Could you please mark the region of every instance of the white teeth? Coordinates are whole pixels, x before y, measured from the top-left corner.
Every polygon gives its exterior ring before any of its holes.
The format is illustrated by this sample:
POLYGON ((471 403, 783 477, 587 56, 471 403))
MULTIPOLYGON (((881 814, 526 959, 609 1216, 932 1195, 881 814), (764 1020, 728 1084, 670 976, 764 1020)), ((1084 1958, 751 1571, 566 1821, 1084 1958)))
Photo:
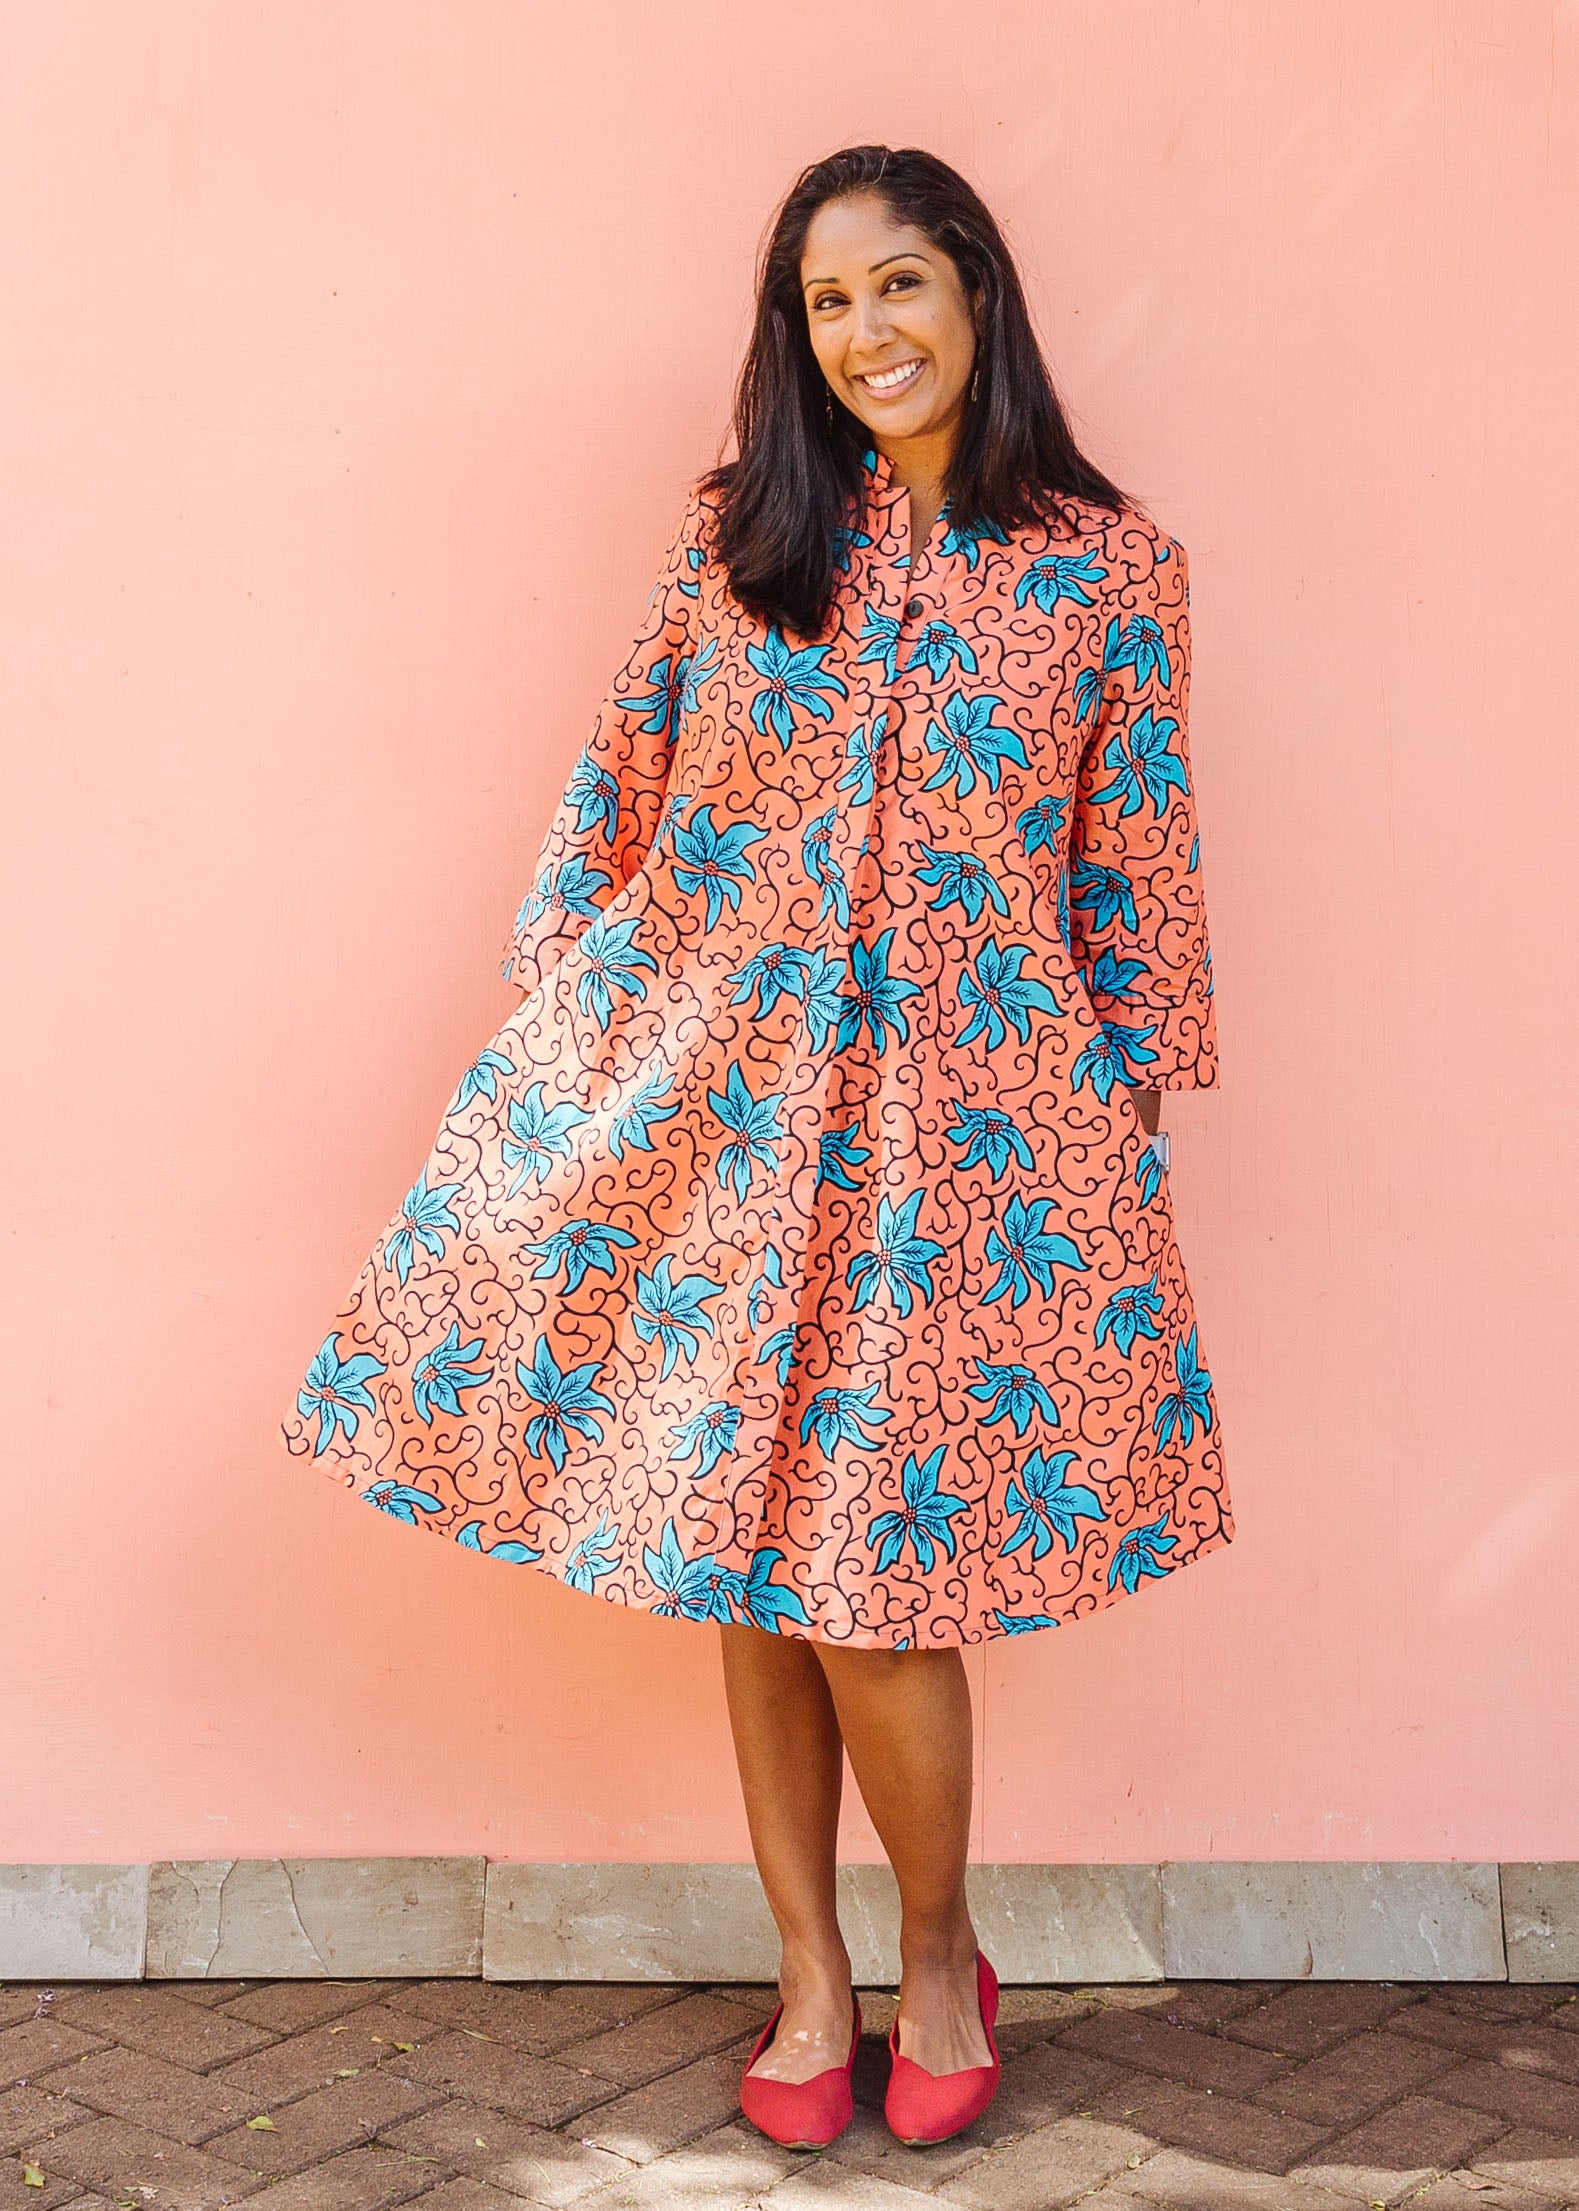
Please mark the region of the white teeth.
POLYGON ((860 380, 872 390, 877 391, 889 389, 910 379, 922 365, 919 360, 912 360, 889 371, 862 376, 860 380))

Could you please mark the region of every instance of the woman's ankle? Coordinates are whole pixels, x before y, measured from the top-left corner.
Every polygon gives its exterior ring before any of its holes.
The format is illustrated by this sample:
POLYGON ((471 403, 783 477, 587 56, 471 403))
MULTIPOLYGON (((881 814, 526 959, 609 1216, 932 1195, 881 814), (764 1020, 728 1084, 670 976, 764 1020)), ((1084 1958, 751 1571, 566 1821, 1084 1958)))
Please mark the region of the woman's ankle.
POLYGON ((778 1978, 779 1995, 787 2002, 845 1992, 851 1985, 851 1962, 843 1941, 816 1948, 787 1948, 783 1951, 778 1978))
POLYGON ((973 1963, 978 1947, 977 1937, 968 1912, 962 1912, 959 1916, 937 1925, 902 1932, 900 1942, 901 1975, 959 1972, 973 1963))

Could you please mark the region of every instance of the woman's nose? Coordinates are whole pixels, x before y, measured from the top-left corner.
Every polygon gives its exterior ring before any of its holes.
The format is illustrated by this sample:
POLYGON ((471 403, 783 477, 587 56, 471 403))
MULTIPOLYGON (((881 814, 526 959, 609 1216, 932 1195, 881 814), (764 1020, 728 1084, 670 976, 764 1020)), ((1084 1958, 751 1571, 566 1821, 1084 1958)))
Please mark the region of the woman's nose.
POLYGON ((864 349, 879 350, 890 333, 891 325, 885 305, 881 300, 857 300, 855 315, 855 344, 864 349))

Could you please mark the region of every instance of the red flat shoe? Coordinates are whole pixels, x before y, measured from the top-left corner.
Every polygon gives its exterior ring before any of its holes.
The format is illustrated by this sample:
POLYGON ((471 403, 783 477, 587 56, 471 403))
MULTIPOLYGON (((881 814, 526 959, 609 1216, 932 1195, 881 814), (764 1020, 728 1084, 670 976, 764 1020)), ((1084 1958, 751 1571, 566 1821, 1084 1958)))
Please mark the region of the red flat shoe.
POLYGON ((966 2127, 987 2109, 998 2089, 1001 2065, 993 2030, 998 2008, 998 1982, 993 1968, 979 1948, 976 1953, 978 1997, 981 2019, 992 2058, 988 2065, 934 2075, 899 2052, 897 2017, 889 2035, 891 2071, 883 2109, 891 2131, 906 2145, 919 2146, 943 2142, 966 2127))
POLYGON ((851 1988, 853 2024, 849 2053, 844 2064, 830 2067, 803 2082, 788 2082, 766 2077, 752 2078, 750 2068, 772 2039, 784 2007, 779 2002, 753 2048, 742 2078, 740 2100, 743 2116, 772 2139, 792 2148, 819 2148, 827 2145, 849 2125, 854 2113, 852 2074, 862 2029, 858 1996, 851 1988))

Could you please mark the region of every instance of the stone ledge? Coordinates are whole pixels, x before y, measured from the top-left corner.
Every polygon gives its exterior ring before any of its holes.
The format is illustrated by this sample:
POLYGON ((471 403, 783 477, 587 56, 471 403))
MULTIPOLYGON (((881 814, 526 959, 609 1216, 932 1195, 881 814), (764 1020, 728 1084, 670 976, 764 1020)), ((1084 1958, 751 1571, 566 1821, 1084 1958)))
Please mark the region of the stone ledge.
POLYGON ((142 1978, 145 1968, 149 1866, 128 1864, 0 1866, 0 1980, 142 1978))
MULTIPOLYGON (((469 1856, 0 1867, 0 1980, 467 1977, 501 1980, 771 1981, 777 1965, 776 1934, 751 1864, 500 1863, 469 1856)), ((1176 1861, 1158 1865, 972 1865, 967 1884, 983 1945, 1006 1983, 1301 1979, 1543 1982, 1579 1978, 1579 1863, 1176 1861)), ((858 1981, 881 1986, 897 1979, 897 1896, 886 1864, 846 1864, 838 1871, 841 1912, 858 1981)))
POLYGON ((1447 1981, 1507 1979, 1498 1866, 1478 1862, 1172 1862, 1162 1867, 1165 1969, 1168 1978, 1222 1978, 1216 1960, 1232 1958, 1231 1978, 1447 1981))
POLYGON ((1579 1863, 1504 1863, 1500 1868, 1509 1979, 1522 1982, 1579 1980, 1579 1863))
POLYGON ((480 1857, 417 1857, 409 1858, 160 1862, 149 1868, 146 1978, 233 1978, 472 1976, 481 1974, 485 1860, 480 1857))
MULTIPOLYGON (((488 1869, 483 1976, 503 1980, 655 1979, 764 1982, 777 1976, 779 1939, 751 1864, 495 1864, 488 1869)), ((1155 1866, 1055 1867, 1011 1864, 970 1866, 966 1883, 980 1938, 1001 1979, 1023 1982, 1158 1979, 1162 1976, 1161 1890, 1155 1866)), ((893 1983, 898 1977, 898 1895, 888 1865, 842 1864, 837 1873, 840 1918, 858 1985, 893 1983)))

